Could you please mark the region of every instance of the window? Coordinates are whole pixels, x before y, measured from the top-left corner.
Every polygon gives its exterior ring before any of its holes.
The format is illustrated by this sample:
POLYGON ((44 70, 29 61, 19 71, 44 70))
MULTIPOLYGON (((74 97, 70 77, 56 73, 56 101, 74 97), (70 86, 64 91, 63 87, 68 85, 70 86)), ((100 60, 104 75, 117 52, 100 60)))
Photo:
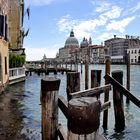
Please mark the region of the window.
POLYGON ((7 57, 5 57, 5 74, 7 74, 7 57))
POLYGON ((0 36, 4 36, 4 16, 2 15, 0 15, 0 36))
POLYGON ((2 64, 1 59, 1 53, 0 56, 0 82, 2 79, 2 73, 1 75, 2 71, 2 67, 1 64, 2 66, 1 62, 2 64))
POLYGON ((7 22, 7 16, 5 16, 5 35, 4 35, 6 42, 7 40, 7 27, 8 29, 7 22))

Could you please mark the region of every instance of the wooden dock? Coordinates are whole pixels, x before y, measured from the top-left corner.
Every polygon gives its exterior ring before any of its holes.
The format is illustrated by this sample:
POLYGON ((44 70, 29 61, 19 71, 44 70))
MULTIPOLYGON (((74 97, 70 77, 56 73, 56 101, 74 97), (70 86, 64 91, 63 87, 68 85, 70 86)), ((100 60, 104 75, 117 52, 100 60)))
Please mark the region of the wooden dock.
MULTIPOLYGON (((106 108, 107 110, 110 105, 110 101, 103 104, 98 100, 96 96, 102 93, 104 93, 104 91, 110 90, 111 86, 112 85, 106 85, 102 87, 98 87, 79 92, 71 93, 70 93, 66 95, 70 96, 68 102, 63 96, 59 96, 58 93, 60 83, 60 79, 53 78, 47 77, 49 78, 43 79, 41 81, 41 94, 42 116, 42 140, 57 140, 57 136, 59 136, 60 140, 105 140, 105 138, 100 134, 99 134, 98 130, 100 123, 100 112, 105 110, 106 108), (66 118, 68 122, 67 131, 62 125, 58 125, 58 108, 62 111, 66 118)), ((71 75, 75 74, 76 73, 72 72, 71 75)), ((75 88, 74 85, 73 88, 75 88)), ((71 89, 74 90, 76 89, 71 89)))
MULTIPOLYGON (((91 70, 91 88, 88 87, 88 79, 86 76, 90 77, 87 73, 87 70, 85 70, 85 85, 85 90, 80 91, 80 72, 67 72, 67 86, 66 90, 67 96, 67 100, 63 96, 59 96, 58 94, 60 83, 60 79, 49 77, 41 80, 41 93, 40 97, 42 113, 42 140, 58 140, 58 136, 60 140, 105 140, 104 136, 99 133, 100 122, 100 112, 103 112, 103 126, 104 130, 108 130, 108 110, 111 105, 109 98, 110 91, 113 86, 113 106, 114 104, 115 130, 117 132, 122 132, 125 128, 125 119, 123 101, 123 95, 125 95, 130 102, 134 103, 138 107, 140 107, 140 100, 131 94, 127 89, 122 86, 123 82, 123 72, 119 70, 119 71, 112 71, 112 78, 110 75, 110 60, 106 58, 106 69, 104 78, 105 78, 105 86, 100 86, 101 70, 91 70), (59 108, 61 110, 65 117, 67 121, 67 128, 65 128, 60 124, 58 124, 58 112, 59 108), (100 94, 104 94, 104 103, 99 100, 100 94)), ((85 64, 85 69, 87 67, 85 64)))
POLYGON ((60 68, 56 67, 58 68, 53 67, 43 68, 37 68, 29 67, 31 68, 26 68, 26 75, 30 74, 31 76, 33 71, 34 72, 38 74, 39 75, 42 73, 46 74, 44 75, 49 75, 49 73, 55 73, 53 74, 61 73, 62 74, 70 72, 74 72, 74 70, 71 70, 67 68, 59 67, 60 68))

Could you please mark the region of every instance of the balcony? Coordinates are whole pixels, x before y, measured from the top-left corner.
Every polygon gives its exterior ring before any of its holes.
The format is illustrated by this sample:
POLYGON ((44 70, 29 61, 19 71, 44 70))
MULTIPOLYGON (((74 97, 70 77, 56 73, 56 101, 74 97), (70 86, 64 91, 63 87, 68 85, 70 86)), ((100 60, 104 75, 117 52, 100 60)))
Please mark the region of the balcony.
POLYGON ((25 80, 25 68, 24 67, 20 67, 18 68, 13 68, 9 69, 9 84, 12 84, 20 82, 25 80))

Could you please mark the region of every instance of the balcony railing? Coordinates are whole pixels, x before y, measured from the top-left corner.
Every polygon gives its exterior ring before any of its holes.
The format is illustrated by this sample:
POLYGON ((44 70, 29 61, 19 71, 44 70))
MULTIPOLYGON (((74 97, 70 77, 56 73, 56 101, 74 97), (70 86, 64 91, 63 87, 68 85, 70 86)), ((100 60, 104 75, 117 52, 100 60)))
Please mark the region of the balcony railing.
POLYGON ((17 68, 13 68, 9 69, 9 81, 17 80, 18 79, 26 77, 25 76, 25 68, 24 67, 21 67, 17 68))

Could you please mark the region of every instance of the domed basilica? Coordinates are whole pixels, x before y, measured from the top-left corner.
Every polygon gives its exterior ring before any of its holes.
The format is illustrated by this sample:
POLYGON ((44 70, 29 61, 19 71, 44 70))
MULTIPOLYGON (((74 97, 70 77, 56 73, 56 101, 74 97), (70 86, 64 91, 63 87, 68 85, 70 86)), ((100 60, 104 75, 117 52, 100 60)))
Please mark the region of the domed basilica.
POLYGON ((78 41, 77 39, 74 35, 74 31, 72 30, 71 29, 70 36, 66 39, 64 47, 60 48, 59 51, 59 57, 58 57, 60 62, 68 63, 71 62, 77 63, 80 62, 90 61, 92 54, 92 48, 94 48, 94 46, 92 46, 92 41, 91 36, 88 41, 85 37, 84 37, 81 43, 80 42, 80 46, 78 41))
POLYGON ((77 39, 74 35, 74 31, 72 30, 71 29, 70 36, 66 39, 64 47, 59 49, 59 58, 62 60, 59 60, 65 62, 69 62, 73 59, 71 58, 74 57, 75 52, 78 51, 79 47, 79 43, 77 39))
POLYGON ((64 48, 74 48, 72 49, 77 48, 79 47, 79 43, 75 36, 74 35, 73 29, 70 33, 70 36, 66 39, 64 48))

